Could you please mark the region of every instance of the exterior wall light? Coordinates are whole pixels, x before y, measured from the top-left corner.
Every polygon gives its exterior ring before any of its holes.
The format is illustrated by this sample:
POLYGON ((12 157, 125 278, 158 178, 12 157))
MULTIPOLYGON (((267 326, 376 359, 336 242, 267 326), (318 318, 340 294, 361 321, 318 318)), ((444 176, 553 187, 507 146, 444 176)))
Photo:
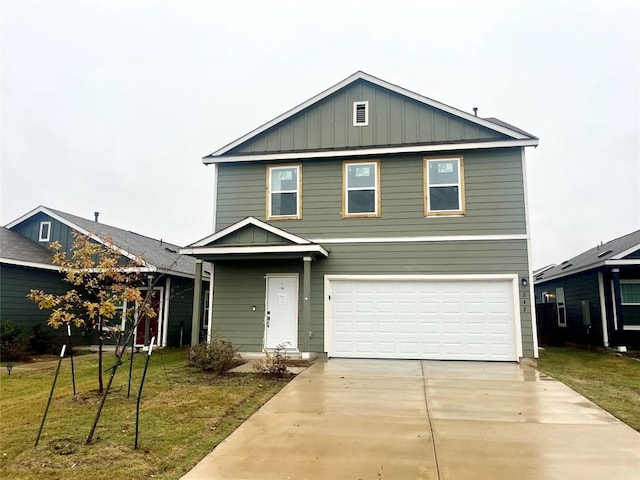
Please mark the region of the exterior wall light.
POLYGON ((521 278, 521 285, 524 287, 528 286, 528 280, 525 278, 521 278))

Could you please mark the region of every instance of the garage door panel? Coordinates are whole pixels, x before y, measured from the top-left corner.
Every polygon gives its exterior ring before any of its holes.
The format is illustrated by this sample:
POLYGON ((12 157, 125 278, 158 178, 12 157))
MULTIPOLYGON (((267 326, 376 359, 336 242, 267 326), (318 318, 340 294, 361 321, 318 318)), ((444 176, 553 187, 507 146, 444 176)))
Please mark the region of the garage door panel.
POLYGON ((410 358, 464 360, 497 360, 510 361, 517 360, 512 284, 510 280, 447 281, 427 280, 331 280, 332 301, 332 345, 329 349, 332 356, 371 358, 410 358))

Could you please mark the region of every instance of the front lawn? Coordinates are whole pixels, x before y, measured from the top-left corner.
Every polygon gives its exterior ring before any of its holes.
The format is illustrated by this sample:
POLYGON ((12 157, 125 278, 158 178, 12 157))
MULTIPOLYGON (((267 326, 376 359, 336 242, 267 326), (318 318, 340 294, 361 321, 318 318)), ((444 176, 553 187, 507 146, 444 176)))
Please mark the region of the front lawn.
MULTIPOLYGON (((127 398, 128 380, 128 362, 121 367, 116 376, 92 444, 84 446, 100 398, 95 390, 97 385, 97 360, 78 362, 76 366, 76 382, 77 396, 73 396, 69 359, 64 360, 47 420, 38 448, 34 444, 51 387, 55 369, 24 371, 2 372, 0 388, 0 478, 25 479, 59 478, 70 479, 156 478, 175 479, 185 473, 287 383, 283 380, 271 379, 255 374, 232 374, 217 378, 185 366, 185 351, 176 349, 155 350, 151 358, 141 402, 138 450, 134 450, 136 400, 146 354, 135 354, 131 396, 127 398)), ((111 356, 107 355, 105 365, 110 365, 111 356)))
POLYGON ((640 361, 634 358, 618 356, 610 352, 604 353, 597 353, 583 350, 567 348, 547 347, 538 361, 538 370, 564 383, 629 425, 636 430, 640 432, 640 361))

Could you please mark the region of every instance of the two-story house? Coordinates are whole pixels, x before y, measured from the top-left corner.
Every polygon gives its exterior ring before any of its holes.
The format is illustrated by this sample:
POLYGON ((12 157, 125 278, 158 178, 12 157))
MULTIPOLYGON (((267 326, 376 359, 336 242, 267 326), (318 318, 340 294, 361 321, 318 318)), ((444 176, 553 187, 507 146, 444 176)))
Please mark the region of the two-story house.
POLYGON ((214 265, 214 282, 210 300, 211 326, 243 351, 261 351, 286 342, 287 348, 304 353, 322 352, 331 357, 515 361, 523 357, 537 357, 537 342, 532 307, 525 178, 525 147, 538 145, 538 138, 495 118, 477 117, 359 71, 337 84, 205 157, 204 164, 215 165, 215 233, 180 251, 214 265))

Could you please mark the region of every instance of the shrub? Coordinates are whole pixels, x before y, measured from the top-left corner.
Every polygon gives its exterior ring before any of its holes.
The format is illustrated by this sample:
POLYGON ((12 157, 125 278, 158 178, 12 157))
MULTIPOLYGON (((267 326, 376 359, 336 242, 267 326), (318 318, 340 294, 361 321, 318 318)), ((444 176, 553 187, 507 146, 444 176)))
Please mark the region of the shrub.
POLYGON ((27 361, 31 360, 28 350, 27 341, 23 335, 19 326, 14 322, 10 320, 0 321, 0 357, 2 361, 27 361))
POLYGON ((50 354, 58 354, 62 345, 58 334, 54 333, 51 328, 45 328, 43 329, 41 325, 34 326, 31 334, 28 339, 28 350, 35 355, 50 354))
POLYGON ((190 351, 188 361, 189 365, 204 371, 211 372, 220 375, 225 373, 230 369, 240 364, 240 357, 236 349, 231 342, 223 340, 218 333, 213 333, 210 343, 203 343, 193 346, 190 351))
POLYGON ((286 347, 287 343, 278 344, 275 348, 274 353, 266 352, 266 360, 254 362, 253 366, 255 371, 262 374, 274 377, 281 378, 288 374, 287 363, 291 358, 286 353, 286 347))

